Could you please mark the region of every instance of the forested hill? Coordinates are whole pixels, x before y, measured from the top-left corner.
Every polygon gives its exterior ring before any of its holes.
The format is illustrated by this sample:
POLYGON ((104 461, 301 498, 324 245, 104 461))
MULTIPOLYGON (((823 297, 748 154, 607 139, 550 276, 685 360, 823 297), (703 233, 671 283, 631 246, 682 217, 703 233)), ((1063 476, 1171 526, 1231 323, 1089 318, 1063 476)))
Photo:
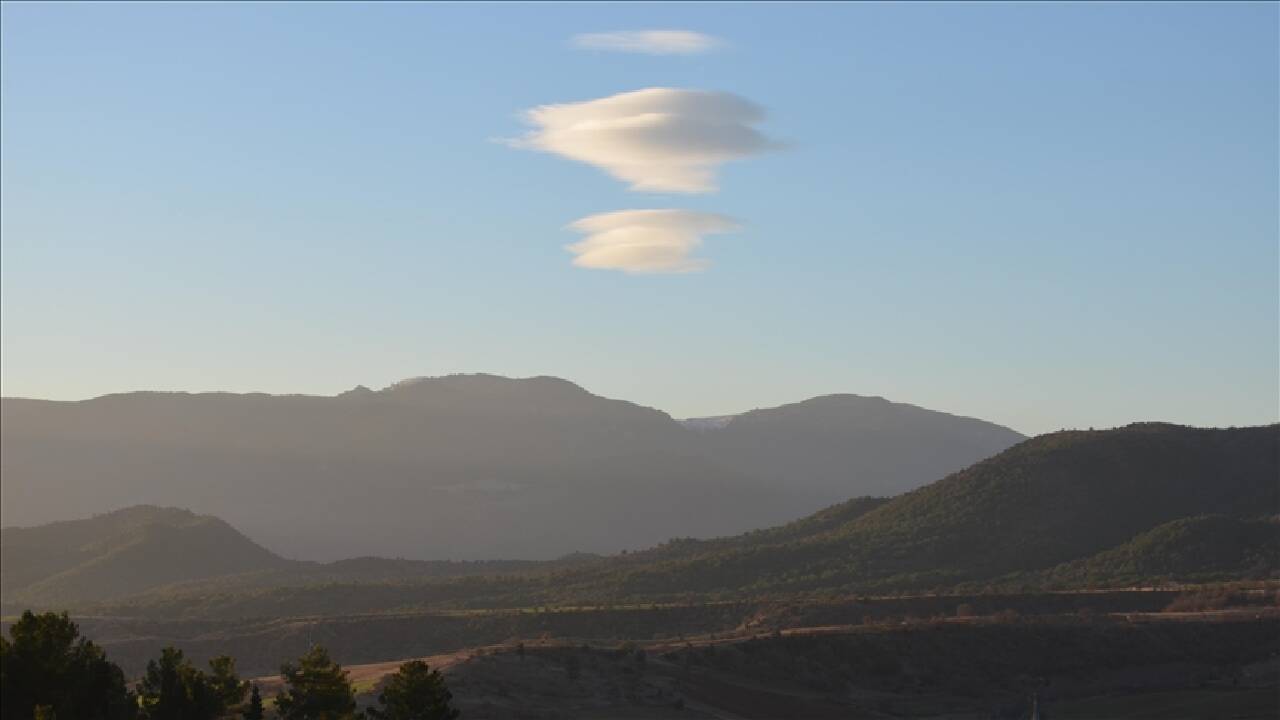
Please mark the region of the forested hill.
MULTIPOLYGON (((644 595, 689 592, 711 593, 849 590, 917 590, 968 583, 997 582, 1095 556, 1169 522, 1205 515, 1262 520, 1243 533, 1233 522, 1197 522, 1200 543, 1213 542, 1215 561, 1238 572, 1270 573, 1278 566, 1259 567, 1258 557, 1278 559, 1276 537, 1264 522, 1280 510, 1280 425, 1234 429, 1200 429, 1147 422, 1112 430, 1059 432, 1037 437, 930 485, 869 508, 863 502, 840 506, 774 531, 749 534, 732 541, 684 541, 617 559, 612 565, 580 570, 559 580, 566 586, 578 585, 584 593, 644 595)), ((1179 568, 1173 560, 1162 564, 1146 557, 1147 577, 1176 575, 1155 570, 1179 568)), ((1092 572, 1107 574, 1107 563, 1133 554, 1096 557, 1092 572)), ((1143 543, 1144 552, 1158 552, 1161 544, 1143 543)), ((1078 568, 1075 577, 1083 583, 1090 568, 1078 568)))

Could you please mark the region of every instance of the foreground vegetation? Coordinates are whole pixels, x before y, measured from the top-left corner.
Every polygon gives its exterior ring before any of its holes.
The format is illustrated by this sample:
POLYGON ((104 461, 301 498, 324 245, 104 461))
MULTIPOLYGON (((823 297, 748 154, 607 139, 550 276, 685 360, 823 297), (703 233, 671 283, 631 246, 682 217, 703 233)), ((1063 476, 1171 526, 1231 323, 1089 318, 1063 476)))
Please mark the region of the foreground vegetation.
MULTIPOLYGON (((216 718, 457 718, 505 720, 537 717, 582 718, 619 717, 650 720, 708 718, 724 713, 752 719, 874 717, 1023 718, 1033 696, 1055 717, 1271 717, 1280 665, 1280 610, 1273 591, 1221 585, 1162 598, 1166 612, 1138 613, 1030 613, 1034 605, 994 610, 1003 599, 944 605, 956 598, 905 599, 894 610, 916 609, 916 614, 872 616, 850 625, 836 624, 871 606, 778 609, 732 631, 634 641, 531 637, 421 661, 339 666, 351 656, 313 645, 274 676, 245 682, 230 657, 216 656, 202 669, 180 649, 163 648, 134 683, 63 615, 23 615, 2 647, 4 718, 50 717, 209 720, 216 718), (928 615, 929 602, 947 611, 928 615)), ((1042 610, 1063 610, 1056 596, 1048 596, 1042 610)))
MULTIPOLYGON (((233 658, 224 655, 210 659, 208 672, 193 665, 178 648, 164 647, 159 658, 149 661, 143 678, 131 688, 120 668, 107 659, 102 649, 79 634, 79 627, 64 614, 27 612, 11 627, 9 640, 0 635, 0 715, 11 720, 214 720, 239 717, 248 720, 261 720, 268 714, 257 686, 239 678, 233 658)), ((367 714, 357 710, 355 690, 343 669, 322 646, 315 645, 296 661, 281 666, 285 690, 273 700, 272 716, 285 720, 355 720, 367 714)), ((375 720, 453 720, 459 716, 441 674, 419 661, 409 661, 391 677, 366 716, 375 720)))

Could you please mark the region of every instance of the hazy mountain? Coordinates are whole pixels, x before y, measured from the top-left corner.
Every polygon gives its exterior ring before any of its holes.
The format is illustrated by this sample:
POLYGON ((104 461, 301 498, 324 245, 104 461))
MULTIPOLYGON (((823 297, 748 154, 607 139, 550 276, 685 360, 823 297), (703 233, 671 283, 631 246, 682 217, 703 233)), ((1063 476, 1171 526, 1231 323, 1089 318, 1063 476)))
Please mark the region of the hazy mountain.
POLYGON ((921 486, 998 452, 1026 438, 1019 433, 985 421, 942 413, 874 397, 843 394, 817 397, 802 402, 725 417, 689 420, 703 431, 712 455, 729 467, 796 485, 798 491, 826 493, 834 499, 856 495, 895 495, 921 486))
POLYGON ((721 416, 716 416, 693 418, 688 418, 679 420, 681 425, 692 430, 714 430, 722 428, 736 417, 736 415, 723 415, 721 416))
POLYGON ((836 396, 735 417, 718 430, 693 431, 659 411, 594 395, 571 383, 548 377, 521 379, 469 375, 404 381, 378 392, 361 387, 334 397, 164 393, 131 393, 78 402, 3 399, 0 521, 8 527, 81 517, 135 504, 173 505, 219 516, 282 555, 318 559, 370 555, 422 558, 552 558, 577 550, 608 552, 652 545, 674 536, 719 536, 783 522, 845 498, 918 486, 998 451, 1020 438, 1003 427, 874 399, 836 396))

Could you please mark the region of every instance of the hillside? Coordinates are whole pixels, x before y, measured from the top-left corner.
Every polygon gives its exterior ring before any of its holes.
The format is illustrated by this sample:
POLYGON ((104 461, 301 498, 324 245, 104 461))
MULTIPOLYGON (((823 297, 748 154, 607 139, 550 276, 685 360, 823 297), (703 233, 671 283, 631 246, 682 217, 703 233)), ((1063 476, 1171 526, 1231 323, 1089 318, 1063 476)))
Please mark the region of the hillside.
POLYGON ((1139 535, 1126 543, 1088 558, 1063 564, 1043 573, 1044 582, 1051 586, 1075 587, 1086 586, 1120 586, 1149 582, 1154 578, 1176 578, 1183 581, 1214 581, 1235 579, 1241 577, 1264 577, 1280 568, 1280 522, 1276 518, 1248 519, 1218 515, 1204 515, 1171 521, 1139 535))
POLYGON ((0 584, 5 602, 43 606, 111 599, 185 581, 241 573, 284 570, 290 564, 240 534, 222 520, 177 509, 139 506, 79 521, 67 521, 31 528, 7 528, 0 531, 0 584))
POLYGON ((1254 622, 1155 623, 1136 627, 1055 622, 1021 625, 926 625, 832 634, 804 634, 805 629, 741 641, 679 646, 652 644, 641 653, 611 647, 531 646, 522 654, 503 648, 431 658, 445 670, 456 701, 466 717, 499 720, 535 717, 664 720, 703 718, 842 720, 850 718, 1000 718, 1011 720, 1033 717, 1030 688, 1035 689, 1039 717, 1097 720, 1101 718, 1274 718, 1277 692, 1276 653, 1280 651, 1280 622, 1271 619, 1254 622))
POLYGON ((782 523, 875 488, 920 486, 1016 442, 1016 434, 989 424, 880 401, 857 412, 858 423, 833 418, 827 405, 864 404, 848 397, 784 410, 769 451, 797 461, 794 470, 761 462, 732 426, 755 427, 762 410, 735 418, 719 431, 692 430, 659 411, 597 396, 567 381, 546 377, 510 379, 485 374, 409 380, 378 391, 360 388, 333 397, 165 393, 131 393, 69 403, 5 398, 0 404, 0 473, 0 525, 29 525, 95 514, 134 504, 177 506, 220 517, 284 557, 326 560, 362 555, 427 559, 555 558, 575 551, 610 552, 653 545, 672 537, 717 537, 782 523), (991 430, 984 441, 974 440, 978 426, 991 430))
POLYGON ((574 554, 550 561, 430 561, 361 557, 327 563, 287 560, 269 552, 220 519, 175 508, 136 506, 81 520, 65 521, 29 528, 0 529, 0 601, 7 610, 30 607, 51 609, 127 600, 136 596, 185 596, 247 594, 281 588, 311 588, 331 585, 376 587, 383 583, 398 584, 466 578, 537 574, 576 567, 599 560, 597 556, 574 554))
POLYGON ((323 586, 303 580, 210 597, 213 586, 170 588, 106 608, 112 614, 242 617, 291 614, 368 613, 395 609, 524 607, 542 605, 679 602, 821 594, 922 592, 940 588, 974 591, 991 585, 1009 589, 1082 588, 1094 584, 1247 579, 1265 579, 1276 574, 1276 525, 1265 518, 1276 513, 1280 426, 1216 430, 1143 423, 1115 430, 1057 433, 1035 438, 921 489, 890 499, 857 498, 785 525, 714 540, 675 539, 641 552, 511 568, 494 573, 402 576, 396 581, 332 577, 323 586))
MULTIPOLYGON (((690 542, 627 556, 606 567, 589 568, 558 581, 562 587, 579 585, 582 593, 653 595, 688 592, 730 593, 734 592, 918 590, 959 584, 995 582, 1010 574, 1031 572, 1086 558, 1128 542, 1164 523, 1210 513, 1235 518, 1257 518, 1277 512, 1280 445, 1280 426, 1222 430, 1189 428, 1162 424, 1138 424, 1114 430, 1054 433, 1029 440, 978 464, 838 523, 819 523, 820 515, 801 522, 813 532, 747 535, 738 544, 690 542)), ((1205 535, 1236 532, 1232 525, 1208 523, 1200 528, 1205 535)), ((1236 548, 1229 539, 1215 542, 1236 548)))

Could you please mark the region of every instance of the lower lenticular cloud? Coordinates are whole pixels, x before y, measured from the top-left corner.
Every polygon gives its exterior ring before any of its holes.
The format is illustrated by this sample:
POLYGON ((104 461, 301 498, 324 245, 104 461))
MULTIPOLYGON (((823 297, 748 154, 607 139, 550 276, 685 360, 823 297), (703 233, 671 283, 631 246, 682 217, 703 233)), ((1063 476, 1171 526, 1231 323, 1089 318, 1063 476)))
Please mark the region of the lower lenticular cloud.
POLYGON ((525 120, 536 128, 523 138, 513 141, 514 146, 541 150, 599 167, 617 178, 630 183, 634 191, 700 193, 716 191, 716 170, 724 163, 754 155, 777 146, 753 127, 764 119, 761 107, 732 93, 664 88, 650 88, 583 102, 539 106, 526 112, 525 120))
POLYGON ((706 259, 691 257, 691 253, 699 247, 704 235, 731 232, 739 228, 737 221, 722 215, 675 209, 651 209, 647 210, 628 210, 592 215, 573 222, 569 227, 586 235, 585 239, 566 247, 577 256, 572 260, 577 267, 619 270, 631 273, 682 273, 699 271, 708 265, 706 259))
POLYGON ((641 53, 655 55, 689 55, 707 52, 721 46, 722 42, 717 38, 696 32, 684 30, 649 30, 645 31, 624 31, 578 34, 573 39, 573 44, 580 48, 621 52, 641 53))

